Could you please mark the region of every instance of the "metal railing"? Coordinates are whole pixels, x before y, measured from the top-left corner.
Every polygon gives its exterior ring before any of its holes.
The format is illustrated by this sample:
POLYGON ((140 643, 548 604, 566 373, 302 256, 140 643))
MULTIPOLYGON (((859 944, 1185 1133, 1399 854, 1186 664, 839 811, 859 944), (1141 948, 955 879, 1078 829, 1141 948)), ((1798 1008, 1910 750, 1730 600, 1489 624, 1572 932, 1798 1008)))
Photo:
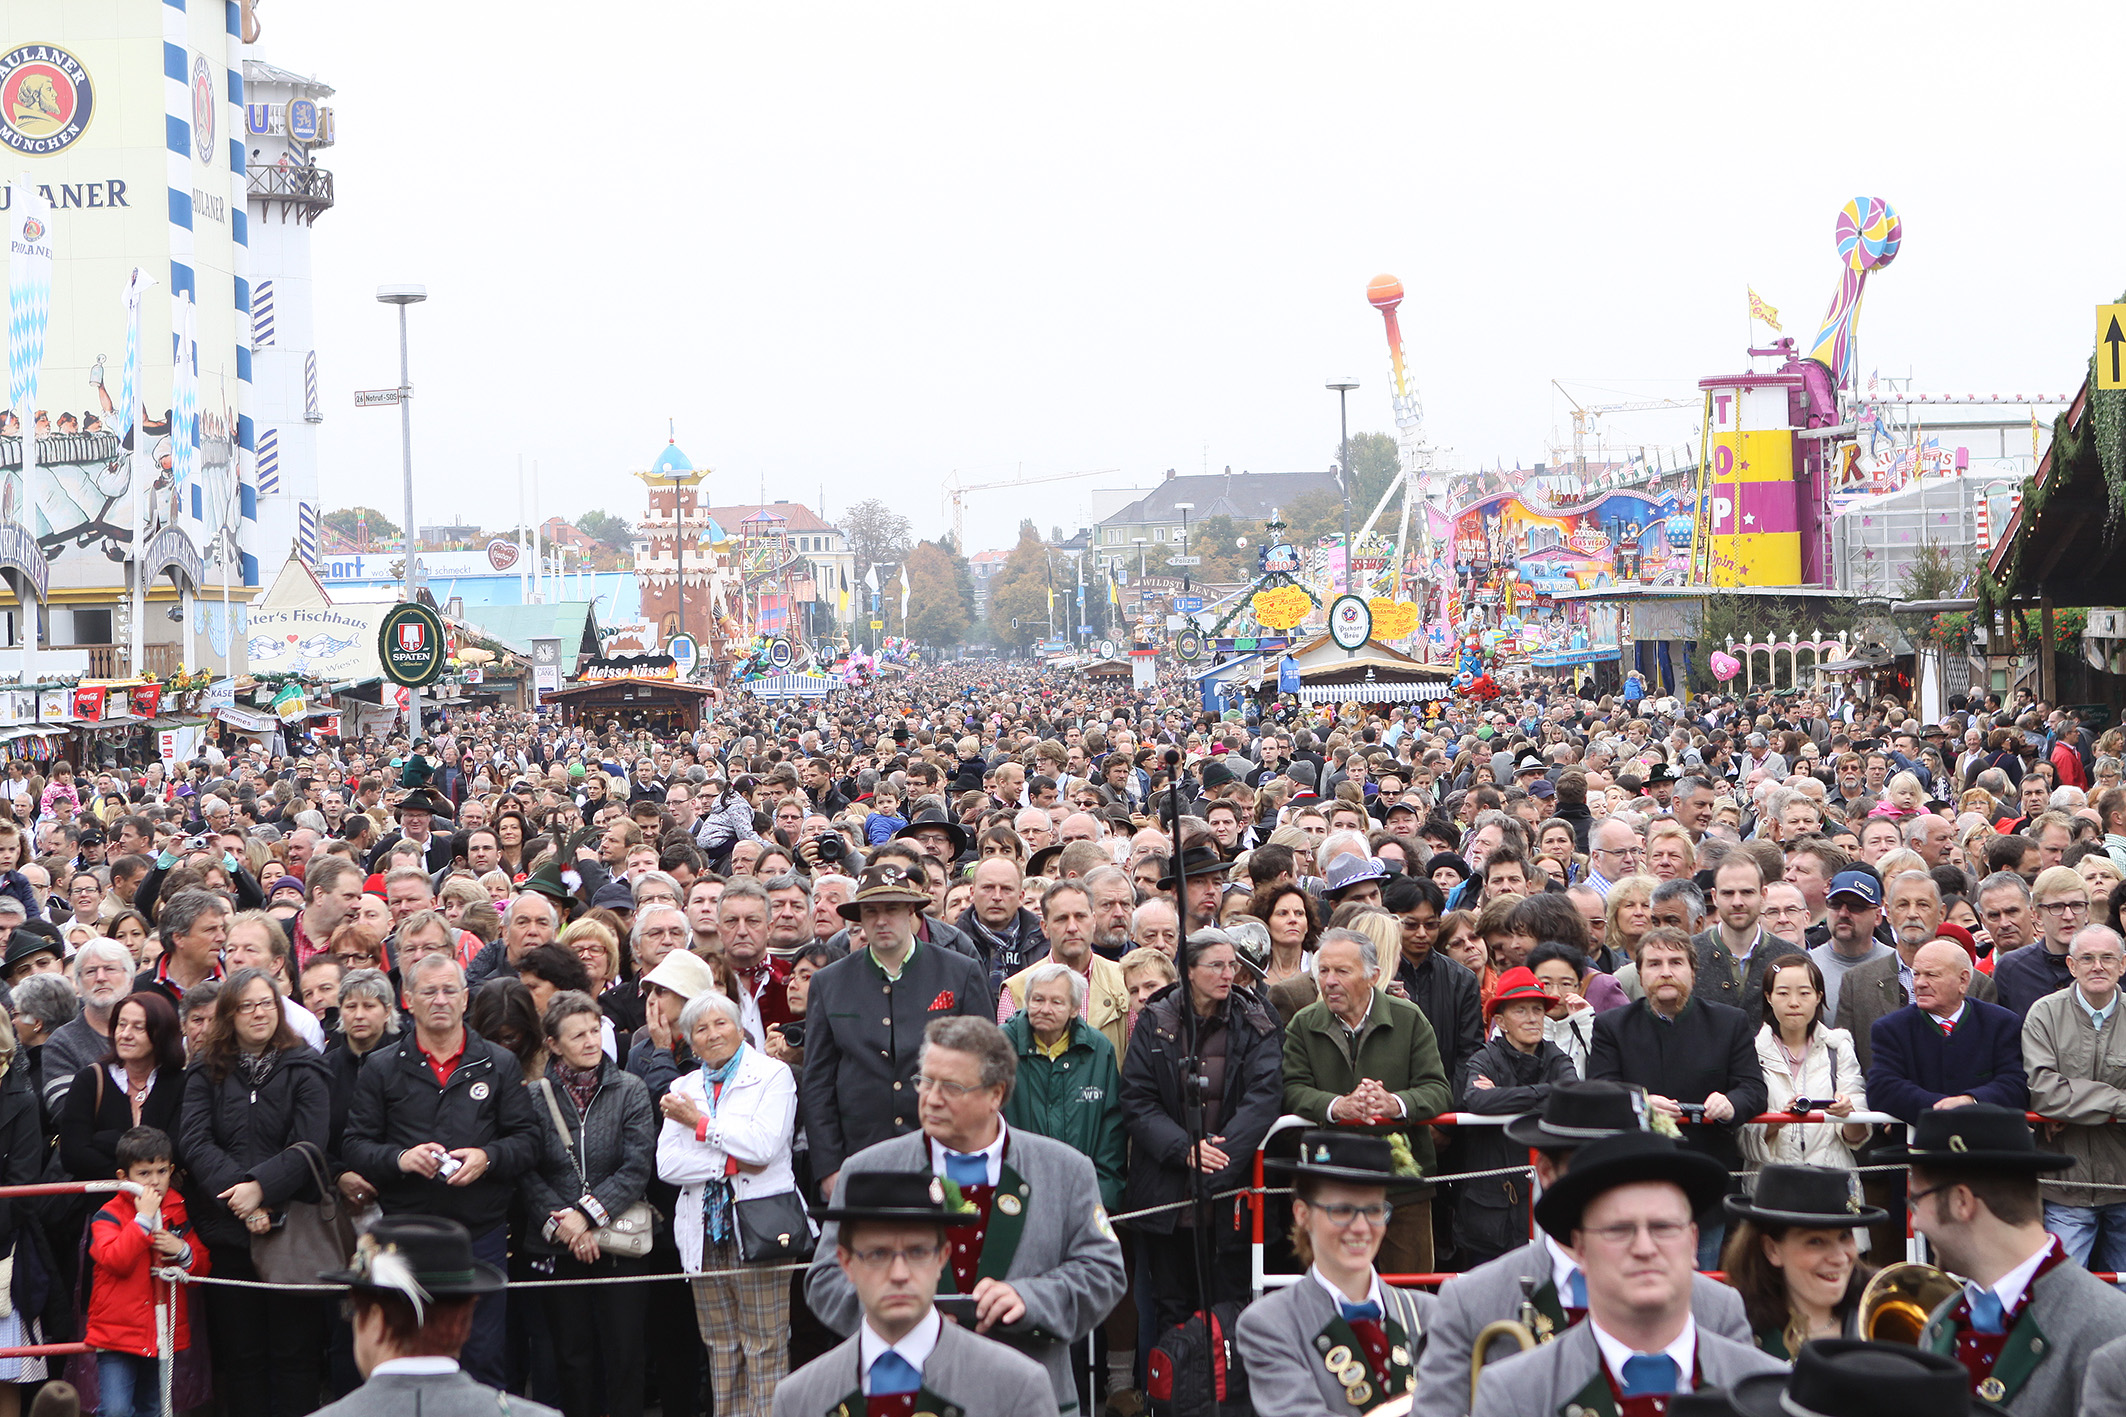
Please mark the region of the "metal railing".
POLYGON ((298 211, 298 219, 306 222, 313 220, 316 214, 333 206, 335 199, 333 174, 330 170, 311 166, 284 166, 272 165, 251 165, 247 170, 248 195, 287 202, 298 211))

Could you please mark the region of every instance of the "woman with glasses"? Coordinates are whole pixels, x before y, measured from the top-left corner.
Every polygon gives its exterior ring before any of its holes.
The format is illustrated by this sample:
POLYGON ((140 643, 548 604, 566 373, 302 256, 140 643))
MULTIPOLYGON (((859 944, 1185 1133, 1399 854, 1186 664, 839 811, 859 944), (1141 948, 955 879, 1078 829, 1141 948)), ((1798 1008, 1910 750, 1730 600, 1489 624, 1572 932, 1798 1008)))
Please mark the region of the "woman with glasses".
POLYGON ((1308 1274, 1244 1309, 1237 1330, 1237 1343, 1247 1366, 1252 1410, 1260 1417, 1304 1417, 1363 1412, 1414 1391, 1415 1361, 1436 1300, 1430 1295, 1385 1284, 1374 1265, 1396 1200, 1424 1186, 1415 1172, 1399 1172, 1387 1139, 1339 1128, 1304 1132, 1297 1160, 1275 1159, 1265 1165, 1292 1174, 1292 1246, 1308 1274))
MULTIPOLYGON (((225 980, 196 1059, 186 1077, 180 1151, 191 1179, 191 1208, 198 1232, 207 1241, 214 1275, 257 1280, 250 1242, 284 1220, 289 1202, 320 1200, 315 1174, 331 1179, 326 1154, 330 1131, 331 1083, 323 1057, 300 1040, 286 1020, 273 980, 265 970, 245 967, 225 980)), ((207 1293, 210 1338, 225 1405, 233 1417, 302 1414, 319 1406, 329 1306, 321 1296, 215 1286, 207 1293)))
MULTIPOLYGON (((1455 1105, 1459 1110, 1495 1115, 1518 1115, 1540 1111, 1553 1084, 1577 1081, 1583 1066, 1547 1038, 1550 1012, 1557 1002, 1532 969, 1523 967, 1505 971, 1484 1010, 1485 1027, 1496 1032, 1484 1046, 1461 1062, 1455 1082, 1455 1105)), ((1526 1176, 1498 1175, 1460 1183, 1455 1216, 1456 1254, 1464 1269, 1473 1268, 1526 1243, 1529 1225, 1530 1190, 1526 1176)), ((1466 1127, 1458 1140, 1456 1170, 1483 1171, 1508 1167, 1526 1159, 1527 1150, 1506 1137, 1498 1126, 1466 1127)))
POLYGON ((712 1272, 692 1282, 697 1324, 710 1359, 717 1412, 736 1417, 767 1417, 776 1385, 784 1377, 790 1289, 789 1277, 774 1268, 750 1268, 742 1262, 737 1241, 735 1206, 741 1201, 796 1191, 791 1152, 798 1094, 791 1069, 746 1044, 737 1004, 728 995, 706 990, 690 999, 678 1017, 678 1031, 688 1040, 701 1067, 678 1078, 660 1101, 663 1123, 657 1139, 657 1175, 681 1188, 672 1224, 684 1270, 712 1272))

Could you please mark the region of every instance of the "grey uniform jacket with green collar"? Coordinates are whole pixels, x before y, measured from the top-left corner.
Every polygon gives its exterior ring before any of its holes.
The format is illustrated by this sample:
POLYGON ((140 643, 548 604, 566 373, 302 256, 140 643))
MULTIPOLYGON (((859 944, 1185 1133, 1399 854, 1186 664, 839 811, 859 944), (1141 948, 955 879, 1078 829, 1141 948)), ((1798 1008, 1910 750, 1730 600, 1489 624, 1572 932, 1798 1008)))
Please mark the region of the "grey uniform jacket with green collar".
MULTIPOLYGON (((992 1335, 1046 1368, 1059 1410, 1076 1411, 1076 1389, 1071 1367, 1071 1345, 1082 1342, 1123 1297, 1128 1285, 1120 1243, 1100 1206, 1098 1181, 1090 1159, 1057 1141, 1014 1128, 1009 1130, 997 1202, 993 1205, 978 1274, 1011 1284, 1027 1308, 1013 1333, 992 1335)), ((838 1333, 853 1334, 861 1318, 857 1295, 835 1257, 838 1223, 825 1221, 806 1281, 806 1299, 820 1320, 838 1333)), ((850 1175, 860 1172, 932 1173, 929 1138, 919 1131, 866 1148, 843 1163, 832 1198, 839 1205, 850 1175)))
MULTIPOLYGON (((946 1321, 923 1371, 917 1410, 939 1417, 1058 1417, 1058 1406, 1047 1375, 1039 1364, 1001 1344, 946 1321)), ((854 1334, 833 1349, 784 1378, 775 1389, 772 1417, 863 1417, 866 1409, 860 1377, 860 1338, 854 1334)))
MULTIPOLYGON (((1431 1417, 1462 1417, 1469 1411, 1469 1360, 1478 1334, 1493 1321, 1520 1319, 1523 1296, 1522 1279, 1532 1280, 1539 1307, 1547 1311, 1555 1304, 1555 1287, 1550 1250, 1540 1238, 1449 1280, 1440 1290, 1420 1360, 1417 1410, 1431 1417)), ((1740 1293, 1730 1286, 1701 1274, 1693 1277, 1692 1312, 1700 1329, 1744 1344, 1752 1339, 1740 1293)), ((1497 1339, 1489 1351, 1494 1361, 1513 1350, 1509 1341, 1497 1339)))
MULTIPOLYGON (((1255 1417, 1339 1417, 1364 1411, 1374 1393, 1347 1388, 1338 1373, 1349 1365, 1357 1346, 1328 1292, 1308 1273, 1290 1285, 1266 1295, 1242 1311, 1236 1331, 1255 1417), (1345 1361, 1332 1367, 1331 1356, 1345 1361)), ((1424 1292, 1382 1284, 1383 1325, 1390 1344, 1390 1376, 1414 1386, 1416 1361, 1424 1343, 1435 1299, 1424 1292)), ((1361 1380, 1377 1391, 1369 1375, 1361 1380)))
MULTIPOLYGON (((2068 1258, 2043 1272, 2031 1284, 2027 1299, 1992 1370, 2006 1389, 1998 1404, 2016 1417, 2073 1417, 2102 1392, 2094 1375, 2084 1379, 2091 1357, 2126 1333, 2126 1295, 2068 1258)), ((1949 1318, 1962 1296, 1956 1294, 1937 1307, 1922 1334, 1919 1346, 1937 1352, 1951 1352, 1955 1333, 1949 1318)))
MULTIPOLYGON (((1471 1417, 1616 1417, 1616 1403, 1603 1373, 1601 1355, 1590 1324, 1584 1321, 1569 1328, 1553 1342, 1484 1367, 1477 1386, 1471 1417)), ((1786 1371, 1788 1365, 1748 1343, 1725 1338, 1700 1327, 1697 1339, 1695 1390, 1726 1388, 1751 1375, 1786 1371)))

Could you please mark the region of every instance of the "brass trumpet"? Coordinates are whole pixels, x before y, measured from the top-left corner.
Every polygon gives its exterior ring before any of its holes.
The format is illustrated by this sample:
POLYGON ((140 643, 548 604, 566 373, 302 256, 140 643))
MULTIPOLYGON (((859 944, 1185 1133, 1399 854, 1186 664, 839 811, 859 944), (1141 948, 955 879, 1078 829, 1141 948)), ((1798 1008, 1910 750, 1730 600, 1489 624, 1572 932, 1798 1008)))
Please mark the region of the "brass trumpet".
POLYGON ((1496 1339, 1512 1338, 1522 1353, 1531 1350, 1543 1341, 1537 1338, 1538 1312, 1533 1303, 1533 1294, 1537 1284, 1536 1280, 1524 1276, 1520 1281, 1522 1296, 1519 1319, 1501 1319, 1486 1325, 1477 1336, 1472 1348, 1469 1379, 1469 1405, 1473 1410, 1478 1382, 1487 1360, 1487 1350, 1496 1339))
POLYGON ((1866 1285, 1859 1302, 1859 1328, 1862 1336, 1870 1340, 1916 1346, 1932 1312, 1942 1303, 1961 1291, 1961 1285, 1940 1268, 1918 1262, 1903 1262, 1882 1268, 1866 1285))

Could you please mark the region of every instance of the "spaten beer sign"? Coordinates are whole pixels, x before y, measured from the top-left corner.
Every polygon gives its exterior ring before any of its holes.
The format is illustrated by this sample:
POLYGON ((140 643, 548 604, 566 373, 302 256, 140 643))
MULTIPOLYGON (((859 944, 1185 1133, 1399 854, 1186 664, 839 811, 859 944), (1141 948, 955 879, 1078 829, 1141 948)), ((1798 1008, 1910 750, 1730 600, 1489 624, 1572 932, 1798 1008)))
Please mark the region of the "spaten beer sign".
POLYGON ((386 613, 380 624, 378 653, 385 675, 394 683, 412 688, 424 687, 439 677, 444 667, 447 647, 443 624, 435 611, 425 605, 400 603, 386 613))

